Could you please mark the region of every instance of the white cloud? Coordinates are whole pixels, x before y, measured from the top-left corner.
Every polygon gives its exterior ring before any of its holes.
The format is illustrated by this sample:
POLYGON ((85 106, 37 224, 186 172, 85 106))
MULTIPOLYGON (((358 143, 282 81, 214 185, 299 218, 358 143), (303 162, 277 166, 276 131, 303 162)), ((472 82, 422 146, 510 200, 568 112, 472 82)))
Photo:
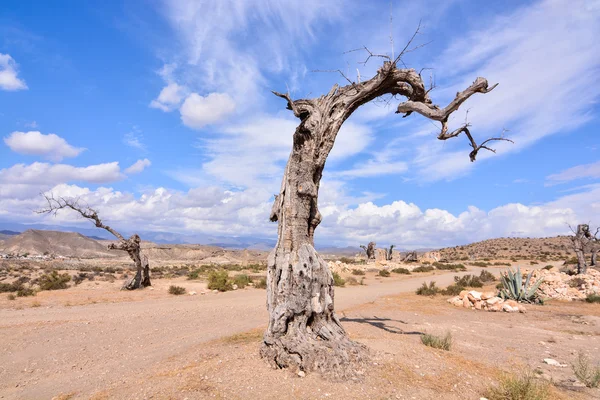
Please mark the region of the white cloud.
POLYGON ((28 89, 28 88, 24 80, 18 78, 18 66, 14 60, 10 55, 0 53, 0 89, 8 91, 14 91, 28 89))
POLYGON ((549 175, 547 178, 548 184, 556 184, 563 183, 579 179, 588 178, 600 178, 600 161, 597 162, 581 165, 569 168, 557 174, 549 175))
POLYGON ((150 107, 159 109, 165 112, 171 111, 179 106, 186 92, 186 88, 177 84, 173 82, 174 83, 170 83, 162 89, 158 97, 150 103, 150 107))
POLYGON ((145 168, 150 166, 151 164, 150 160, 146 159, 141 159, 137 161, 129 167, 123 171, 127 174, 136 174, 142 172, 145 168))
POLYGON ((85 150, 84 148, 77 148, 70 145, 62 138, 55 134, 49 134, 45 135, 38 131, 21 132, 16 131, 4 138, 4 141, 11 150, 20 154, 35 155, 43 156, 52 161, 60 161, 64 158, 75 157, 85 150))
POLYGON ((99 184, 117 181, 123 179, 118 162, 115 162, 79 167, 63 164, 53 164, 36 162, 28 165, 22 164, 16 164, 11 167, 0 170, 0 183, 5 184, 23 184, 45 186, 68 182, 80 181, 99 184))
POLYGON ((142 141, 143 135, 142 137, 141 131, 138 127, 134 125, 131 131, 125 134, 123 138, 123 143, 129 146, 145 152, 147 150, 145 145, 142 141))
POLYGON ((196 93, 191 93, 185 100, 180 109, 182 122, 188 127, 196 129, 200 129, 207 125, 217 123, 221 121, 235 110, 236 104, 232 98, 227 93, 211 93, 204 97, 196 93))

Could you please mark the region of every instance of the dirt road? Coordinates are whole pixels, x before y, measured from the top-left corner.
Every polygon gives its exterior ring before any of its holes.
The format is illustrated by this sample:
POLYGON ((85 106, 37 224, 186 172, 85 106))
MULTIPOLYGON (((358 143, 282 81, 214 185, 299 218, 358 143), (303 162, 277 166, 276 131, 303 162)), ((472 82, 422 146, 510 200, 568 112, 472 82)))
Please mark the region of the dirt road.
MULTIPOLYGON (((268 318, 265 306, 265 290, 250 289, 216 294, 157 298, 140 301, 64 306, 0 310, 0 398, 38 399, 51 397, 59 393, 75 392, 84 396, 103 389, 114 388, 162 362, 206 342, 265 326, 268 318)), ((412 277, 401 280, 371 280, 368 285, 336 289, 336 309, 340 311, 373 301, 381 296, 413 291, 425 281, 435 280, 440 287, 450 284, 457 273, 450 272, 424 277, 412 277)), ((480 272, 474 267, 473 272, 480 272)))

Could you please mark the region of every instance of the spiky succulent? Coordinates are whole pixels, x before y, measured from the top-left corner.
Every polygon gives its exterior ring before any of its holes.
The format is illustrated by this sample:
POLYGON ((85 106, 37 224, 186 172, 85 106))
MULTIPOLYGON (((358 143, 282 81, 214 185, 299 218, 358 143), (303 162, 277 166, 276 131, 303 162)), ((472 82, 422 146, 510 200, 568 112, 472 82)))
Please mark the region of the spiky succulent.
POLYGON ((501 276, 501 281, 503 288, 500 292, 500 297, 504 299, 511 299, 519 302, 530 303, 543 303, 543 299, 538 296, 537 291, 544 278, 541 278, 530 285, 530 281, 533 274, 533 270, 528 274, 524 284, 523 281, 523 276, 519 268, 516 271, 508 269, 506 273, 501 276))

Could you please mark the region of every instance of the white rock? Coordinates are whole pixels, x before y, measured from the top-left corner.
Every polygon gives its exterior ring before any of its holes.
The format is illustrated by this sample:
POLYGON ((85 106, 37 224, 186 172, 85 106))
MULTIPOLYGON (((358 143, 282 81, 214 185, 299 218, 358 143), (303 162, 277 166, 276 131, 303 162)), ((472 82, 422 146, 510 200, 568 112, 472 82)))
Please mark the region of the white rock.
POLYGON ((561 367, 565 367, 568 365, 566 364, 562 364, 555 360, 550 358, 545 358, 547 359, 543 359, 543 362, 549 365, 554 366, 561 367))
POLYGON ((469 294, 474 298, 477 300, 481 300, 481 292, 475 291, 474 290, 467 293, 469 294))
POLYGON ((192 296, 197 294, 197 292, 196 291, 192 291, 188 293, 190 294, 188 295, 192 296))

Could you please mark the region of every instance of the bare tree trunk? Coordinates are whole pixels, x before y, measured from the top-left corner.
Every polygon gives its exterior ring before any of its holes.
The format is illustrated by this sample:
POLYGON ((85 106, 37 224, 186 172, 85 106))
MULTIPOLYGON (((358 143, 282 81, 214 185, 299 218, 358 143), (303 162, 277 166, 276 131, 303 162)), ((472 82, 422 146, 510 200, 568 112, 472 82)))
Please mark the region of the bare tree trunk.
POLYGON ((587 271, 587 263, 585 257, 585 253, 588 248, 590 244, 590 238, 592 237, 589 231, 589 225, 585 224, 581 224, 577 226, 577 230, 574 237, 572 238, 573 246, 578 261, 577 268, 577 274, 585 274, 587 271))
POLYGON ((597 265, 597 257, 598 249, 593 249, 591 255, 591 265, 592 267, 596 267, 597 265))
POLYGON ((123 285, 123 289, 132 290, 141 288, 151 286, 150 277, 149 262, 146 255, 141 254, 141 238, 136 234, 125 240, 126 239, 121 240, 118 244, 113 244, 109 245, 109 249, 123 250, 128 252, 129 256, 133 260, 136 267, 136 275, 123 285))
POLYGON ((314 231, 321 221, 321 215, 318 209, 318 192, 324 166, 342 124, 359 106, 385 94, 406 96, 409 100, 400 104, 397 111, 407 116, 415 112, 442 123, 442 130, 437 139, 446 140, 464 132, 474 149, 470 154, 472 162, 481 148, 490 150, 485 144, 491 140, 506 140, 502 138, 491 138, 477 147, 466 125, 452 132, 447 131, 447 117, 474 93, 486 93, 492 90, 485 79, 479 78, 466 90, 458 93, 455 99, 444 109, 433 105, 417 71, 395 67, 399 58, 385 62, 372 79, 342 87, 335 85, 327 95, 312 99, 292 100, 288 94, 274 93, 287 101, 287 106, 301 121, 293 136, 293 146, 285 171, 280 192, 275 198, 270 217, 271 221, 278 221, 278 242, 268 258, 267 281, 267 308, 270 314, 268 327, 264 335, 260 353, 272 366, 300 371, 319 371, 326 376, 343 378, 355 375, 368 356, 366 347, 350 340, 334 311, 334 297, 333 276, 326 263, 314 249, 314 231))

